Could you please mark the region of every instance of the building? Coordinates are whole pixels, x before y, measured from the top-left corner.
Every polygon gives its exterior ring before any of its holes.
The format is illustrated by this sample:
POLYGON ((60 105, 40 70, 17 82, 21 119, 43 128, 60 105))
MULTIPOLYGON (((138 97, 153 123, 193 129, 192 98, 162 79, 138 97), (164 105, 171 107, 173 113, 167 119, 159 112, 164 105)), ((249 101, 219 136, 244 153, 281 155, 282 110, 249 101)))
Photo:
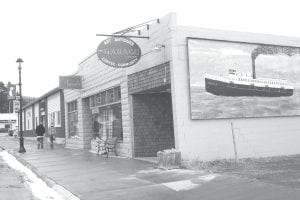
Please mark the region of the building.
POLYGON ((14 131, 18 129, 18 117, 17 113, 0 113, 0 133, 8 133, 8 130, 12 130, 14 131))
POLYGON ((45 127, 46 132, 46 136, 48 136, 48 129, 53 121, 56 131, 56 143, 65 143, 65 130, 64 107, 64 97, 63 92, 60 88, 55 88, 38 98, 23 107, 23 123, 24 137, 35 137, 36 135, 35 131, 37 124, 38 126, 41 121, 45 127))
POLYGON ((149 36, 149 39, 132 39, 141 47, 142 57, 138 63, 128 68, 115 68, 107 66, 98 59, 96 52, 82 61, 74 75, 82 76, 82 90, 64 90, 66 125, 66 147, 92 149, 91 140, 96 137, 118 137, 117 154, 126 157, 153 157, 160 150, 175 148, 180 151, 183 159, 191 161, 196 160, 209 161, 207 160, 287 155, 300 153, 300 129, 298 125, 300 121, 300 110, 299 81, 296 77, 300 77, 300 59, 299 55, 300 39, 287 37, 224 31, 211 30, 177 25, 176 14, 170 13, 139 32, 143 36, 149 36), (242 75, 238 77, 235 83, 228 82, 228 86, 238 84, 248 91, 253 87, 251 81, 258 82, 258 77, 266 77, 261 85, 254 87, 266 91, 285 89, 285 84, 278 84, 274 78, 287 79, 292 82, 293 96, 281 97, 238 96, 225 96, 209 93, 205 84, 205 74, 216 75, 222 74, 220 80, 228 80, 223 78, 231 68, 249 73, 247 84, 241 84, 242 75))

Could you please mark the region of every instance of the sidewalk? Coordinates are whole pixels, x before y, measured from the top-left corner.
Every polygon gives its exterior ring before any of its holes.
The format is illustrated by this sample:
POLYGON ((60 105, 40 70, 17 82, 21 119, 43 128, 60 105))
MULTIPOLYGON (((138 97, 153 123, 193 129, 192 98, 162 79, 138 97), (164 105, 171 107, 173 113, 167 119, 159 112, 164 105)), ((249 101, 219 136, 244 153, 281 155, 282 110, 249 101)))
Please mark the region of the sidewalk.
MULTIPOLYGON (((22 174, 8 167, 8 165, 0 158, 0 195, 2 200, 6 200, 27 199, 34 199, 34 198, 30 190, 24 183, 23 179, 22 174)), ((1 148, 0 151, 1 153, 1 148)))
POLYGON ((35 141, 25 140, 25 148, 27 152, 23 154, 18 154, 19 143, 18 139, 10 137, 0 137, 0 146, 4 148, 17 157, 17 159, 29 167, 51 186, 58 184, 83 200, 103 199, 150 200, 156 199, 160 200, 193 199, 259 199, 299 199, 300 194, 300 190, 264 183, 258 181, 232 176, 212 174, 202 171, 195 171, 182 169, 165 171, 157 169, 155 164, 134 159, 113 157, 108 158, 96 155, 91 153, 86 150, 66 149, 60 145, 56 145, 53 151, 51 150, 48 143, 45 144, 45 149, 37 150, 35 141))

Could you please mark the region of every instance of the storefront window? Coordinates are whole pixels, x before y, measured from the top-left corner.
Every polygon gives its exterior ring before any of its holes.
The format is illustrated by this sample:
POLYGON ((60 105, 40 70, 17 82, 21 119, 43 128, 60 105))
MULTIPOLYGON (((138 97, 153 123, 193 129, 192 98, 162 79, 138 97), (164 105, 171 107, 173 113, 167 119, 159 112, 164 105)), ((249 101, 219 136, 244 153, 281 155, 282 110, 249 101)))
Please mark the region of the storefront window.
POLYGON ((77 127, 78 119, 77 102, 78 101, 75 101, 68 103, 68 121, 69 133, 69 137, 73 137, 77 135, 78 135, 77 127))
POLYGON ((116 137, 120 140, 122 140, 123 139, 122 122, 121 108, 121 104, 118 103, 118 104, 97 108, 98 110, 99 108, 98 113, 94 114, 92 118, 93 122, 93 127, 94 135, 95 139, 97 137, 105 139, 107 138, 116 137))
POLYGON ((97 107, 102 106, 107 104, 118 103, 121 99, 120 85, 111 89, 103 91, 97 94, 90 97, 89 99, 90 103, 89 102, 90 107, 97 107))
POLYGON ((111 103, 114 102, 114 89, 111 89, 107 91, 107 103, 111 103))
POLYGON ((99 105, 103 105, 108 103, 107 102, 106 98, 107 100, 106 95, 106 91, 100 93, 101 97, 101 104, 99 105))
POLYGON ((120 87, 116 87, 115 89, 114 87, 114 101, 120 101, 121 99, 121 94, 120 87))
POLYGON ((122 123, 122 117, 121 106, 120 102, 121 98, 120 86, 118 86, 108 90, 102 91, 97 94, 90 97, 90 107, 92 111, 92 123, 94 135, 94 138, 98 137, 105 139, 111 137, 116 137, 120 140, 124 139, 123 138, 122 123))

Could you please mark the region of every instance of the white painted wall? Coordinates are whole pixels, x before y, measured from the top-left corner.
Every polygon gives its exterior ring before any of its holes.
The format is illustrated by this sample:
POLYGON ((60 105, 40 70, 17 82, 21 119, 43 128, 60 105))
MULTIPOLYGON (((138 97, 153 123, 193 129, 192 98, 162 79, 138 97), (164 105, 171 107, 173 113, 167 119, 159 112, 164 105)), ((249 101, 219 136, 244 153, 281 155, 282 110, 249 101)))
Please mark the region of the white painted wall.
POLYGON ((26 118, 25 116, 26 121, 25 124, 26 122, 25 128, 26 126, 26 130, 32 130, 33 128, 33 123, 32 119, 33 115, 32 110, 32 106, 31 106, 25 109, 25 114, 26 118))
POLYGON ((51 125, 51 115, 52 115, 56 116, 54 118, 55 127, 60 127, 62 122, 58 123, 57 118, 57 113, 61 111, 60 100, 60 92, 58 92, 52 95, 47 97, 47 101, 48 119, 48 127, 52 126, 51 125))
POLYGON ((172 36, 172 57, 171 70, 172 92, 173 111, 176 147, 181 151, 184 160, 200 160, 204 161, 228 158, 234 158, 234 151, 232 135, 231 123, 233 123, 237 146, 238 158, 255 157, 261 157, 283 155, 300 154, 300 147, 299 143, 300 139, 300 117, 276 117, 254 118, 232 119, 204 120, 192 120, 190 116, 190 104, 189 81, 187 41, 186 38, 191 37, 216 39, 249 42, 294 46, 300 47, 300 39, 266 35, 210 30, 197 28, 181 27, 179 26, 173 29, 172 36))
POLYGON ((35 125, 35 129, 39 124, 39 104, 37 103, 35 104, 34 105, 34 115, 35 125))

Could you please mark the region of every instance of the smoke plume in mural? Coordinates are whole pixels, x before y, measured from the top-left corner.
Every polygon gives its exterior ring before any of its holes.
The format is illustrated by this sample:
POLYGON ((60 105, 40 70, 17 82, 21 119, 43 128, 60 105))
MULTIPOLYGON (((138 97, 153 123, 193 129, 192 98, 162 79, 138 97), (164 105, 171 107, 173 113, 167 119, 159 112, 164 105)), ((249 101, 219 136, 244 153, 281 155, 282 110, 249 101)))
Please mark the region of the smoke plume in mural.
POLYGON ((284 54, 290 56, 292 56, 296 54, 300 54, 300 48, 290 47, 283 46, 265 45, 259 45, 258 47, 253 50, 251 54, 252 62, 252 67, 253 73, 252 71, 253 78, 256 78, 255 69, 255 61, 258 56, 262 54, 263 55, 269 55, 280 54, 284 54))

